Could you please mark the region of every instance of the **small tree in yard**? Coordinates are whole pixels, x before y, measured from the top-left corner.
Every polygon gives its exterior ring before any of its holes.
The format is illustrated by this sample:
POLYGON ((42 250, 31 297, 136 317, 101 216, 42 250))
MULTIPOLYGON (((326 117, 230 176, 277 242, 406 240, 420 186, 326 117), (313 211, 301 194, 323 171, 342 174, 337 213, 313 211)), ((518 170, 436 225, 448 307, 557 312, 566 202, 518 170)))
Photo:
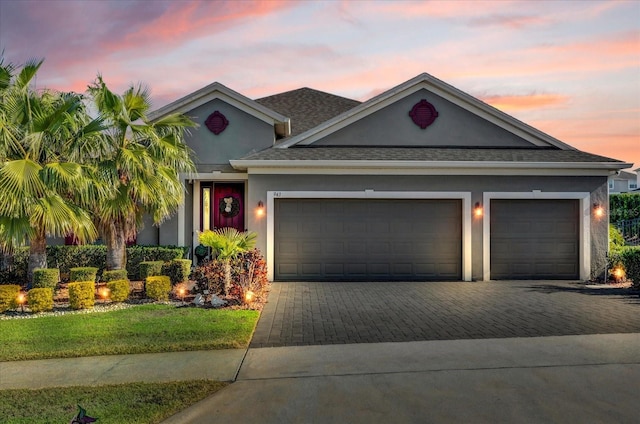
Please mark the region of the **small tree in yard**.
POLYGON ((255 246, 257 234, 249 231, 245 232, 240 232, 234 228, 226 227, 221 229, 203 231, 199 236, 200 243, 215 250, 219 259, 223 262, 225 274, 224 281, 224 295, 228 296, 231 285, 231 260, 238 255, 251 249, 255 246))

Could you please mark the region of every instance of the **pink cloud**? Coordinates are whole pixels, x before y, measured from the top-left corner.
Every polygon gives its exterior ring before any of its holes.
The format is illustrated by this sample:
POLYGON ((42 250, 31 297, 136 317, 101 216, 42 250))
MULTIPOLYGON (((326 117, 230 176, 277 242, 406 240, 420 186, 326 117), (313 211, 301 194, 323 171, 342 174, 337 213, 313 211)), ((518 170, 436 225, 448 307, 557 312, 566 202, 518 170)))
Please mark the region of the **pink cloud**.
POLYGON ((565 95, 549 93, 532 93, 534 94, 512 95, 490 95, 478 96, 479 99, 497 108, 506 112, 531 109, 546 108, 563 105, 566 104, 569 98, 565 95))

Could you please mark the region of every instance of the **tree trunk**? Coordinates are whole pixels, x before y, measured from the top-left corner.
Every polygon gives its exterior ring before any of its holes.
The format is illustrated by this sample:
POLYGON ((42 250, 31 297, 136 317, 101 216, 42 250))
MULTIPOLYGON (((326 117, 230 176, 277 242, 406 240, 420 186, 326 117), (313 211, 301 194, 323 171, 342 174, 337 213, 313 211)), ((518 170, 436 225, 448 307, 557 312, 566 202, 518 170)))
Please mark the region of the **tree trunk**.
POLYGON ((106 266, 108 270, 126 269, 126 239, 124 226, 118 222, 114 222, 109 225, 108 231, 106 231, 104 235, 107 248, 106 266))
POLYGON ((231 261, 228 257, 224 262, 225 281, 224 288, 225 297, 228 296, 231 286, 231 261))
POLYGON ((46 239, 45 232, 38 231, 36 236, 29 241, 30 245, 27 276, 28 278, 28 283, 27 288, 31 289, 33 281, 33 271, 37 268, 47 268, 46 239))

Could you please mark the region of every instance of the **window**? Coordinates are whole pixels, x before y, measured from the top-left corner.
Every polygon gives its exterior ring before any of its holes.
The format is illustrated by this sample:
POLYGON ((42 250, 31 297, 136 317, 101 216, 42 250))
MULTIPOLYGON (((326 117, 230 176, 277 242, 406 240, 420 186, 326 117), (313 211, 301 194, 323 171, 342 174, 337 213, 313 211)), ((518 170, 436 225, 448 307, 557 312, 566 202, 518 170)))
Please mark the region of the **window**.
POLYGON ((608 186, 609 190, 613 190, 614 188, 614 181, 613 179, 609 179, 608 182, 608 186))
POLYGON ((638 188, 638 186, 637 182, 631 181, 629 181, 629 190, 634 190, 638 188))
POLYGON ((201 215, 202 219, 202 231, 211 230, 211 187, 202 187, 202 211, 201 215))

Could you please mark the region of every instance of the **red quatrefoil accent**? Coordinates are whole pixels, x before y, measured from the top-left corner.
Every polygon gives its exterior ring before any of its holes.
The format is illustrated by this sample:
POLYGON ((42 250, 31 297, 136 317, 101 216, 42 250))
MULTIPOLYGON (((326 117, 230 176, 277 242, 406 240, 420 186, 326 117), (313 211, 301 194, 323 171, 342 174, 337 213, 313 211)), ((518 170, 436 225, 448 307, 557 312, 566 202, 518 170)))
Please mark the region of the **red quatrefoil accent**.
POLYGON ((421 100, 421 101, 415 104, 409 113, 409 115, 412 119, 414 123, 422 129, 426 128, 433 123, 438 116, 438 113, 433 105, 424 99, 421 100))
POLYGON ((208 129, 216 135, 218 135, 224 131, 229 124, 229 122, 223 114, 218 111, 215 111, 206 119, 205 124, 208 129))

